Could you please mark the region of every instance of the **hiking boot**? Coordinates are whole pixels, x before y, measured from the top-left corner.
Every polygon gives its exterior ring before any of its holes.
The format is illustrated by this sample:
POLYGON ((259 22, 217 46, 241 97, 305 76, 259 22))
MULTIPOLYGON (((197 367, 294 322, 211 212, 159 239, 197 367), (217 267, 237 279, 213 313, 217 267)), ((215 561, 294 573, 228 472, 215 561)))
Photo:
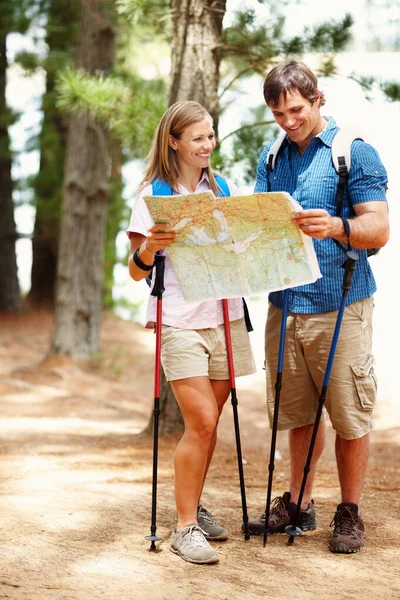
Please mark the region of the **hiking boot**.
MULTIPOLYGON (((285 527, 291 524, 296 514, 296 503, 290 502, 290 493, 286 492, 281 496, 277 497, 272 501, 270 509, 270 514, 268 522, 268 534, 281 533, 285 531, 285 527)), ((297 526, 304 531, 316 530, 316 525, 314 501, 312 499, 307 508, 300 510, 297 526)), ((248 522, 249 533, 252 535, 260 535, 264 534, 266 516, 265 513, 258 518, 248 522)), ((242 525, 242 531, 244 531, 244 525, 242 525)))
POLYGON ((197 509, 197 519, 199 527, 207 534, 207 539, 217 541, 227 540, 229 536, 229 531, 219 525, 209 512, 200 504, 197 509))
POLYGON ((188 562, 200 564, 215 563, 219 561, 219 555, 210 545, 200 527, 196 524, 191 524, 171 534, 170 550, 175 553, 188 562))
POLYGON ((333 533, 329 546, 330 550, 335 553, 352 553, 360 551, 364 544, 364 524, 362 519, 358 512, 358 507, 356 503, 344 502, 337 506, 337 510, 330 525, 335 527, 333 533))

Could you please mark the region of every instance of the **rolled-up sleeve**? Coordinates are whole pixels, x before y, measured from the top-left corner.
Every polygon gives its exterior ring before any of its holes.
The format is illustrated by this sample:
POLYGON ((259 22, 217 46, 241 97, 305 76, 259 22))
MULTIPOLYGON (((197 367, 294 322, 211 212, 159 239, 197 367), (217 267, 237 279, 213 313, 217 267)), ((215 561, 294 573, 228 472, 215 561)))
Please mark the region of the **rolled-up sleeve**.
POLYGON ((386 170, 380 159, 378 152, 373 147, 366 143, 358 140, 353 143, 352 150, 351 167, 348 182, 348 188, 351 199, 352 205, 373 201, 385 201, 388 178, 386 170))

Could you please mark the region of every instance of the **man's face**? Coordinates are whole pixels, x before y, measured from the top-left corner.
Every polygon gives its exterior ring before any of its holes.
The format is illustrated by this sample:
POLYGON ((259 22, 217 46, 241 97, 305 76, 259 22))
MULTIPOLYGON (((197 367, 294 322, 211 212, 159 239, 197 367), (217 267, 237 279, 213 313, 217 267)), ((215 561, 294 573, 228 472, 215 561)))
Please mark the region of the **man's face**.
POLYGON ((320 99, 316 98, 313 102, 308 99, 303 97, 298 91, 287 93, 286 98, 281 94, 277 105, 270 105, 270 108, 277 123, 287 134, 292 141, 297 145, 301 153, 303 152, 312 138, 323 130, 326 124, 324 119, 320 114, 320 99))

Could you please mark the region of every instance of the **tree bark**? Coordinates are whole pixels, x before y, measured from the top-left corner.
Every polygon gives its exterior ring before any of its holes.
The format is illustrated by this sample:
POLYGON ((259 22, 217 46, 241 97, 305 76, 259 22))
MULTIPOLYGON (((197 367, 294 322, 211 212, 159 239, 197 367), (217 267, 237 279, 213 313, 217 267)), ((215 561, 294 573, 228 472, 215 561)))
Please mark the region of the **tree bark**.
POLYGON ((12 193, 13 189, 11 173, 12 162, 7 118, 9 112, 6 105, 6 75, 7 69, 6 42, 7 32, 0 29, 0 312, 18 312, 22 306, 18 280, 15 243, 17 238, 14 214, 13 197, 12 193))
POLYGON ((62 185, 64 172, 68 122, 56 108, 56 95, 55 84, 57 72, 67 63, 76 35, 76 29, 79 18, 80 0, 52 0, 49 4, 47 16, 47 29, 46 42, 49 48, 49 54, 45 62, 46 78, 46 91, 42 99, 43 120, 39 142, 40 156, 39 171, 33 183, 36 213, 32 245, 31 289, 27 299, 30 305, 37 307, 54 306, 58 253, 60 218, 62 199, 62 185))
MULTIPOLYGON (((166 379, 163 371, 161 368, 160 406, 159 427, 159 435, 165 435, 173 433, 181 433, 184 429, 184 424, 181 412, 173 394, 171 386, 166 379)), ((148 425, 143 433, 146 434, 150 434, 153 432, 154 416, 152 411, 148 425)))
MULTIPOLYGON (((58 263, 55 320, 55 329, 50 352, 72 355, 75 359, 89 359, 98 349, 101 317, 105 235, 107 213, 109 177, 111 164, 107 138, 104 128, 93 120, 87 112, 70 117, 67 147, 67 157, 63 190, 63 202, 58 263)), ((96 0, 82 0, 81 7, 80 37, 76 58, 76 65, 91 74, 108 71, 113 66, 115 51, 115 32, 106 9, 113 4, 96 0)))
POLYGON ((226 8, 226 0, 172 0, 172 31, 171 66, 171 75, 169 97, 169 105, 182 100, 195 100, 202 104, 210 113, 214 120, 214 125, 217 129, 219 113, 218 93, 221 46, 222 23, 226 8))

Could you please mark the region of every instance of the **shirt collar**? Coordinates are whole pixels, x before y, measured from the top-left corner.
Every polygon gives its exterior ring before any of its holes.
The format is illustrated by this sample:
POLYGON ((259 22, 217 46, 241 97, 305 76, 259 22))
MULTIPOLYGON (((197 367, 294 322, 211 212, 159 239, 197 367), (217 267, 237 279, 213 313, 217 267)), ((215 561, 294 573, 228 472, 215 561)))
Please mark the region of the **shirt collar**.
POLYGON ((326 126, 323 131, 319 133, 316 137, 320 139, 327 147, 332 147, 332 143, 338 129, 338 127, 334 119, 331 117, 325 116, 327 117, 323 117, 327 120, 326 126))
MULTIPOLYGON (((196 187, 196 188, 204 181, 206 181, 209 186, 209 178, 206 169, 203 169, 201 177, 196 187)), ((178 189, 176 191, 177 194, 181 194, 183 192, 178 189)), ((179 185, 181 184, 178 184, 178 188, 185 189, 184 187, 179 185)), ((188 193, 187 190, 186 193, 188 193)))
MULTIPOLYGON (((326 116, 323 118, 326 119, 327 123, 324 129, 318 134, 313 137, 320 139, 325 146, 332 147, 332 143, 338 129, 338 127, 335 121, 332 117, 326 116)), ((293 143, 289 136, 286 134, 286 140, 290 146, 293 143)))
POLYGON ((203 169, 203 170, 199 183, 200 183, 205 180, 206 181, 209 183, 209 179, 208 174, 206 169, 203 169))

